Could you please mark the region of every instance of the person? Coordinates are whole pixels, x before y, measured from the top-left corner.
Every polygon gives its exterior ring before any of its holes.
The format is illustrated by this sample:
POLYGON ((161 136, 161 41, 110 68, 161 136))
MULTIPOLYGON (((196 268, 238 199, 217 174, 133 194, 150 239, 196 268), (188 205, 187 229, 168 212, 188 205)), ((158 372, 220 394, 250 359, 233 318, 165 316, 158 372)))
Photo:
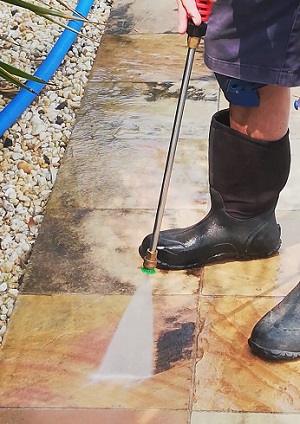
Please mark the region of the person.
MULTIPOLYGON (((288 0, 271 3, 267 0, 217 0, 213 3, 205 37, 204 59, 207 66, 215 73, 217 80, 229 103, 229 109, 219 111, 212 116, 209 137, 209 183, 211 202, 210 212, 196 224, 186 228, 161 231, 157 248, 158 269, 179 270, 202 266, 217 260, 265 258, 275 254, 281 246, 280 227, 276 221, 275 210, 279 195, 288 180, 290 168, 289 120, 291 99, 290 87, 300 86, 300 0, 288 0)), ((265 315, 253 329, 249 342, 253 352, 267 359, 294 359, 300 357, 300 285, 297 285, 282 302, 265 315)), ((192 19, 196 26, 202 22, 195 0, 178 0, 179 33, 186 33, 188 19, 192 19)), ((144 238, 139 249, 140 256, 144 257, 151 244, 151 234, 144 238)))

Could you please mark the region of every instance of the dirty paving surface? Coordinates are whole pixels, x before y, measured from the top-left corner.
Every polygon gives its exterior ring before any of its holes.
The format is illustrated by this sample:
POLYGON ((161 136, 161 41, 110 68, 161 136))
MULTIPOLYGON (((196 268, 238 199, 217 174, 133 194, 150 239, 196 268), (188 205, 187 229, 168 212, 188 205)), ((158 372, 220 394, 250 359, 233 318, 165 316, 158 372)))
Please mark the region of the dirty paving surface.
MULTIPOLYGON (((156 2, 116 0, 107 31, 103 37, 73 134, 48 205, 47 211, 0 354, 0 424, 70 424, 86 422, 90 424, 207 424, 213 422, 220 424, 297 424, 300 412, 300 362, 272 364, 251 355, 247 342, 254 323, 299 282, 299 253, 300 197, 295 189, 298 180, 300 151, 297 142, 299 121, 293 111, 291 118, 293 164, 290 179, 280 198, 277 216, 282 228, 283 246, 278 254, 269 259, 212 265, 187 272, 159 272, 147 277, 141 271, 142 261, 138 254, 139 243, 152 229, 179 90, 186 52, 185 38, 176 34, 177 18, 173 3, 168 0, 163 5, 156 2), (95 378, 112 340, 145 278, 151 282, 151 305, 153 317, 152 340, 152 375, 142 380, 104 379, 95 378)), ((202 63, 202 46, 196 56, 162 228, 182 227, 195 223, 208 211, 207 140, 211 115, 226 104, 220 94, 214 76, 202 63)), ((131 348, 125 341, 115 357, 127 358, 131 348)), ((140 358, 149 353, 146 345, 140 347, 140 358)), ((134 340, 136 325, 126 329, 134 340)))

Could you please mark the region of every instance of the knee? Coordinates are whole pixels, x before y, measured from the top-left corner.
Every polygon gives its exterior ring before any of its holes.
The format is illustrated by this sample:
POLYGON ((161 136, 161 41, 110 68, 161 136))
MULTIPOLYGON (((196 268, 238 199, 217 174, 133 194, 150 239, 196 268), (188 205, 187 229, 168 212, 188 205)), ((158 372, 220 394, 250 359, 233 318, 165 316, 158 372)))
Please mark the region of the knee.
POLYGON ((240 132, 246 134, 251 137, 266 141, 274 141, 283 137, 288 132, 290 105, 290 89, 285 87, 277 86, 265 86, 257 89, 257 94, 259 98, 259 107, 245 107, 236 105, 232 103, 230 105, 230 126, 240 132))

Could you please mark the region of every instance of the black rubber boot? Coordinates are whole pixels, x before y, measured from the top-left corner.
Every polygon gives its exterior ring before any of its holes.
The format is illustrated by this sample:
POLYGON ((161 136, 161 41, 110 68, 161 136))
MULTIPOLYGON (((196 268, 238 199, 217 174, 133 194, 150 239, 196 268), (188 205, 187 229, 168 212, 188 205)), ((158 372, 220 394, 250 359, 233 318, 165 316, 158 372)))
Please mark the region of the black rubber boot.
POLYGON ((300 357, 300 282, 283 300, 264 316, 255 326, 248 342, 254 353, 266 359, 273 360, 292 360, 300 357))
MULTIPOLYGON (((229 123, 229 111, 225 110, 215 114, 212 119, 209 141, 209 175, 211 202, 211 210, 205 218, 196 224, 188 228, 167 230, 160 233, 157 249, 158 253, 157 262, 157 267, 162 269, 177 270, 199 267, 216 260, 233 259, 246 259, 267 257, 275 253, 281 245, 280 234, 280 228, 277 224, 274 211, 276 206, 279 194, 287 181, 290 165, 290 154, 288 134, 278 141, 270 142, 265 142, 253 139, 230 128, 229 123)), ((140 255, 144 258, 148 249, 151 245, 151 233, 143 241, 139 249, 140 255)))

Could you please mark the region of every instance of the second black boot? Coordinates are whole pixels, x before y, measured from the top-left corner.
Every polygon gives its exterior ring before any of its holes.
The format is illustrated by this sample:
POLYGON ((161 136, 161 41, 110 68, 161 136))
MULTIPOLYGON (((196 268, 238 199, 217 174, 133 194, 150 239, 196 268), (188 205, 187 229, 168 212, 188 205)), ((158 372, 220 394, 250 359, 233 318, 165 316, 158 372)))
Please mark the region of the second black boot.
POLYGON ((253 352, 265 359, 274 360, 291 360, 300 358, 300 282, 296 287, 278 304, 265 315, 261 318, 254 328, 248 342, 253 352))
MULTIPOLYGON (((216 260, 233 259, 247 259, 268 257, 275 253, 281 247, 280 228, 276 221, 275 212, 279 194, 286 183, 289 174, 290 164, 290 149, 288 132, 281 140, 269 142, 257 140, 242 134, 230 127, 228 109, 215 114, 212 119, 209 140, 209 176, 211 203, 211 209, 206 217, 194 225, 186 228, 161 231, 158 242, 157 251, 157 267, 162 269, 177 270, 199 267, 216 260)), ((152 233, 143 240, 139 250, 140 255, 144 258, 151 243, 152 233)))

